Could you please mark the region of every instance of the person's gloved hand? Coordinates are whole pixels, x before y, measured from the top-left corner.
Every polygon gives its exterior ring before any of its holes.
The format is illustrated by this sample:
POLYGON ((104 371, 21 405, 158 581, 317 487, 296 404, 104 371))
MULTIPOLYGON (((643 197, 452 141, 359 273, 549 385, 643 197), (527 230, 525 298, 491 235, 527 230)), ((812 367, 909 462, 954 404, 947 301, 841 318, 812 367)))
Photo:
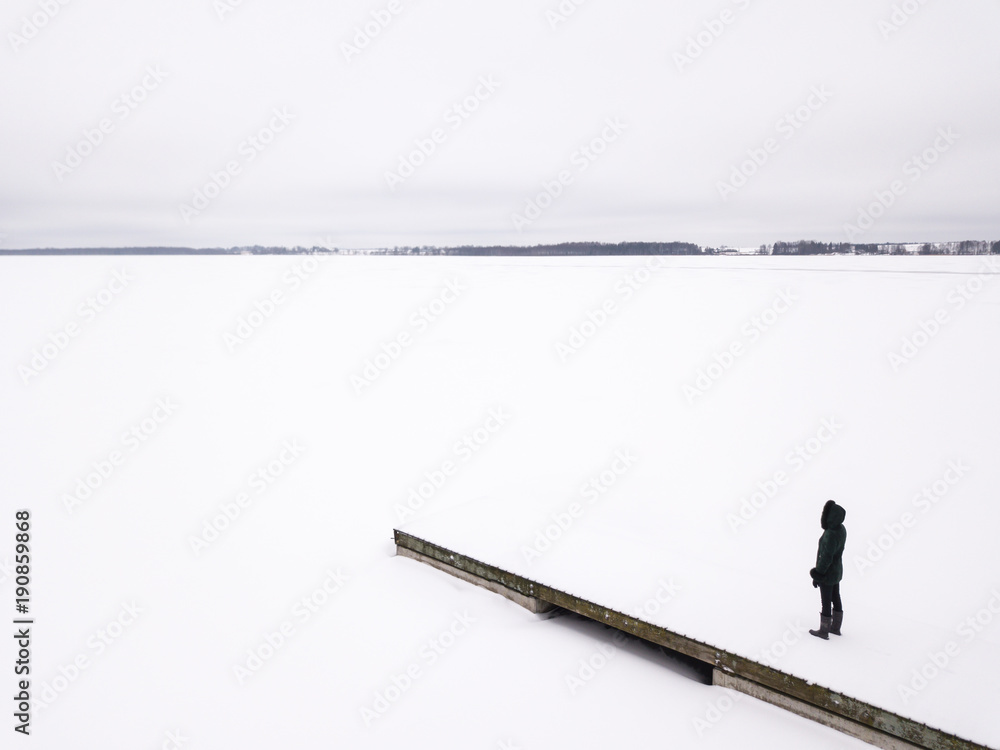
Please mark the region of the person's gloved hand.
POLYGON ((813 583, 814 588, 818 588, 819 586, 819 584, 814 578, 813 583))

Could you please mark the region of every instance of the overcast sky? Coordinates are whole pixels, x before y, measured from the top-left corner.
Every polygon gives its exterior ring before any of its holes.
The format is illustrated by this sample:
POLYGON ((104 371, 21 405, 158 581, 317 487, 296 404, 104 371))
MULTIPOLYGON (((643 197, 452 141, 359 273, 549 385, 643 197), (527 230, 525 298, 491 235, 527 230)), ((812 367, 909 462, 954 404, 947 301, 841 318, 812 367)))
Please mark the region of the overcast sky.
POLYGON ((9 0, 0 12, 4 41, 0 56, 0 149, 0 243, 5 247, 175 245, 200 247, 266 244, 371 247, 400 245, 571 241, 676 240, 745 246, 778 240, 932 241, 1000 238, 1000 0, 727 0, 704 2, 633 0, 383 0, 374 2, 275 0, 9 0))

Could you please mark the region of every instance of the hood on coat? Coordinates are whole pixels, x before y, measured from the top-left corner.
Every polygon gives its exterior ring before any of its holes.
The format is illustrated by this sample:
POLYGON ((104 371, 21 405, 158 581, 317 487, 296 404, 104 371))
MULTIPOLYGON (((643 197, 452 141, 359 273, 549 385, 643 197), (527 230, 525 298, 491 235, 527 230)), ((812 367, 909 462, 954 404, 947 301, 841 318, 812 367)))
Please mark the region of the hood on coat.
POLYGON ((828 500, 825 504, 822 512, 821 521, 821 525, 824 530, 834 528, 842 524, 846 517, 846 510, 837 504, 832 500, 828 500))

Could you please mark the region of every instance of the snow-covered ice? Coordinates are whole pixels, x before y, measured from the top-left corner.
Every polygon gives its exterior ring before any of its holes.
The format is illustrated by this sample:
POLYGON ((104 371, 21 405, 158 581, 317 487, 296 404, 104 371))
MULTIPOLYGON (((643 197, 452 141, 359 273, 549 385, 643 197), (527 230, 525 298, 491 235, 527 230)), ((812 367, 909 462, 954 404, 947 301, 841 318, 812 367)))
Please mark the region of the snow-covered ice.
MULTIPOLYGON (((617 646, 607 631, 569 618, 538 620, 505 600, 391 553, 394 525, 622 610, 642 608, 667 579, 679 586, 675 596, 648 619, 750 656, 817 622, 818 594, 809 584, 823 501, 832 496, 848 509, 844 638, 828 643, 794 638, 776 666, 996 748, 1000 629, 989 607, 999 586, 996 506, 1000 287, 990 275, 971 289, 985 258, 650 258, 502 259, 336 257, 314 265, 302 257, 3 258, 2 517, 0 561, 12 558, 14 508, 33 512, 33 688, 37 699, 55 698, 35 713, 32 730, 39 747, 157 746, 179 728, 191 747, 347 746, 604 747, 611 742, 686 747, 861 747, 855 741, 775 708, 691 681, 681 666, 635 642, 617 646), (959 650, 945 667, 905 701, 898 689, 952 640, 959 650), (535 559, 524 550, 573 501, 586 509, 535 559), (580 687, 581 664, 610 642, 613 656, 580 687), (784 477, 774 494, 740 514, 741 500, 784 477), (924 342, 904 364, 889 362, 904 338, 924 342), (582 489, 593 477, 605 490, 592 505, 582 489), (970 639, 961 622, 982 617, 970 639), (635 458, 616 472, 616 451, 635 458)), ((14 589, 6 568, 0 598, 12 602, 14 589)))

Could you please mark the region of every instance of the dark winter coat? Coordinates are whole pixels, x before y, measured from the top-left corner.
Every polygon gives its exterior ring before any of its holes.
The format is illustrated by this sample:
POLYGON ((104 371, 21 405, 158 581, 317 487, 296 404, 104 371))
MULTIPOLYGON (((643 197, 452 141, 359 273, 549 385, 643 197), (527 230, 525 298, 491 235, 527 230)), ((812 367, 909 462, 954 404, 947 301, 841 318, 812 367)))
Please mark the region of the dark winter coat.
POLYGON ((816 565, 810 572, 813 579, 818 585, 832 586, 840 583, 843 577, 843 564, 842 559, 847 537, 847 531, 843 524, 847 511, 832 500, 828 500, 824 506, 821 518, 821 524, 824 532, 819 541, 816 565))

